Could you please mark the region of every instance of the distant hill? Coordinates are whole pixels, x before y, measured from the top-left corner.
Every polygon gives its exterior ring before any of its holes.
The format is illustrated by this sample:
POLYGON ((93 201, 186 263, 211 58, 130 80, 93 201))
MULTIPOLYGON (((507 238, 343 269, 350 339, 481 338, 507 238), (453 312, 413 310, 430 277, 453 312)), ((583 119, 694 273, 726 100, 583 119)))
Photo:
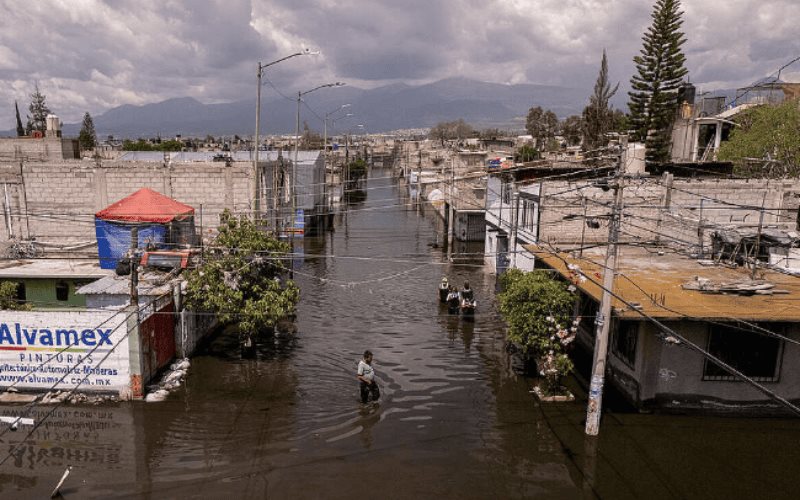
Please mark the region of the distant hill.
MULTIPOLYGON (((452 78, 417 86, 395 84, 367 90, 354 87, 324 89, 305 97, 306 104, 320 116, 345 103, 352 103, 348 111, 355 116, 336 122, 337 133, 363 123, 367 132, 380 132, 400 129, 429 127, 441 121, 462 118, 475 127, 524 128, 524 118, 529 108, 536 105, 552 110, 561 118, 580 112, 587 101, 591 90, 527 84, 513 85, 494 84, 461 78, 452 78)), ((141 106, 123 105, 93 117, 99 137, 110 135, 131 138, 157 136, 168 137, 180 134, 185 136, 218 135, 252 135, 254 131, 255 98, 220 104, 204 104, 192 98, 184 97, 141 106)), ((297 101, 273 97, 262 101, 262 132, 272 134, 294 133, 297 101)), ((313 130, 322 131, 322 121, 303 105, 301 117, 313 130)), ((76 136, 81 126, 77 123, 64 125, 64 135, 76 136)))

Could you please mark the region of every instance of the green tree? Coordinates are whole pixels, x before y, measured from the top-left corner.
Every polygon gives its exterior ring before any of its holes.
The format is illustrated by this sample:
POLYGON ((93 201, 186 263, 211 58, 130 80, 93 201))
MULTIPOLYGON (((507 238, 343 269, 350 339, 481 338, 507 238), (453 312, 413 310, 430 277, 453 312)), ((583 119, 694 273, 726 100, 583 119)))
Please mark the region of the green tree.
POLYGON ((632 77, 629 106, 631 114, 631 126, 634 132, 634 139, 646 142, 646 161, 661 162, 669 160, 671 138, 670 135, 678 104, 677 93, 683 78, 687 73, 682 47, 686 39, 680 28, 683 23, 679 0, 656 0, 652 14, 652 24, 643 36, 643 47, 638 55, 634 57, 637 73, 632 77))
POLYGON ((304 120, 303 125, 303 132, 301 137, 301 141, 299 147, 302 149, 320 149, 322 146, 323 138, 320 134, 315 131, 311 130, 306 122, 304 120))
POLYGON ((614 132, 621 133, 628 133, 630 128, 630 118, 628 114, 618 109, 614 109, 612 113, 612 117, 611 126, 610 130, 614 132))
POLYGON ((347 167, 347 178, 351 181, 356 181, 367 176, 367 162, 361 158, 357 158, 349 163, 347 167))
POLYGON ((0 310, 29 310, 32 308, 31 304, 19 300, 17 297, 18 288, 19 284, 15 282, 5 281, 0 283, 0 310))
POLYGON ((531 144, 526 144, 517 149, 515 157, 515 162, 529 162, 535 160, 539 157, 539 153, 531 144))
POLYGON ((152 151, 173 152, 182 151, 184 144, 176 140, 171 140, 161 141, 157 144, 153 144, 141 138, 140 138, 135 141, 124 139, 122 149, 125 151, 152 151))
POLYGON ((16 127, 17 137, 21 137, 26 135, 25 128, 23 127, 18 106, 17 101, 15 101, 16 123, 16 127))
POLYGON ((515 269, 510 269, 501 276, 501 284, 503 291, 498 295, 500 311, 508 325, 508 339, 519 346, 525 354, 538 359, 545 366, 540 366, 546 381, 545 393, 552 394, 560 391, 560 380, 572 371, 573 365, 566 352, 566 348, 574 340, 578 321, 571 320, 575 297, 568 289, 568 283, 551 279, 547 272, 541 271, 525 272, 515 269))
POLYGON ((736 117, 738 125, 733 131, 728 141, 721 144, 718 159, 735 162, 737 174, 758 177, 771 177, 778 178, 800 176, 800 100, 791 100, 776 106, 768 105, 748 109, 736 117))
POLYGON ((127 139, 123 140, 122 150, 126 151, 154 151, 153 145, 141 138, 135 141, 127 139))
POLYGON ((429 136, 432 139, 440 141, 443 146, 446 140, 453 140, 464 139, 475 135, 476 133, 474 129, 462 119, 457 119, 459 120, 451 121, 439 122, 430 129, 429 136))
POLYGON ((564 139, 568 146, 576 146, 580 144, 582 139, 584 127, 584 121, 582 117, 577 115, 571 115, 564 120, 560 125, 560 134, 564 139))
POLYGON ((537 106, 529 109, 526 119, 526 131, 534 138, 536 147, 541 150, 545 148, 548 144, 555 136, 558 130, 558 117, 551 111, 537 106))
POLYGON ((587 149, 595 149, 602 145, 606 144, 605 134, 611 130, 613 125, 613 112, 609 105, 609 101, 616 93, 619 87, 619 82, 612 89, 608 79, 608 67, 606 51, 603 51, 600 70, 589 103, 584 109, 582 114, 583 120, 583 136, 584 144, 587 149))
POLYGON ((46 97, 40 91, 37 83, 33 94, 31 94, 31 102, 29 106, 29 110, 30 114, 27 117, 27 121, 26 130, 28 136, 34 131, 39 131, 43 133, 46 131, 46 118, 51 112, 46 103, 46 97))
POLYGON ((263 232, 246 216, 236 217, 227 210, 220 216, 221 224, 217 235, 204 256, 203 264, 188 274, 187 303, 194 310, 214 312, 223 324, 238 324, 239 336, 243 346, 250 346, 257 334, 273 329, 279 322, 294 315, 300 291, 293 281, 282 279, 286 271, 285 261, 291 250, 289 245, 263 232))
POLYGON ((167 140, 162 142, 156 146, 156 150, 160 151, 169 152, 178 152, 183 150, 184 145, 181 141, 175 140, 167 140))
POLYGON ((78 139, 81 149, 86 150, 93 150, 96 146, 97 140, 96 133, 92 118, 87 111, 84 116, 78 139))
POLYGON ((542 121, 545 110, 539 106, 529 108, 526 118, 526 130, 533 139, 537 147, 541 147, 540 140, 543 134, 542 129, 542 121))

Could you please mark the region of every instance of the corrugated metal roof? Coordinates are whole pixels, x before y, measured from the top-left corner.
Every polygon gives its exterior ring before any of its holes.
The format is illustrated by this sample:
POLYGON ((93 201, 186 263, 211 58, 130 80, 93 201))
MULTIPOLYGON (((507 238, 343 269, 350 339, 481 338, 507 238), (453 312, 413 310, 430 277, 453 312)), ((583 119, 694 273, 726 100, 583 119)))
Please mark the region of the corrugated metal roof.
MULTIPOLYGON (((119 276, 115 274, 111 274, 89 284, 80 287, 75 293, 78 295, 130 295, 130 276, 119 276)), ((160 296, 170 292, 171 286, 170 282, 164 282, 165 275, 161 273, 147 272, 139 276, 138 291, 139 295, 154 296, 160 296)))
POLYGON ((83 279, 98 278, 108 275, 110 271, 100 269, 97 259, 34 259, 32 260, 9 260, 0 262, 0 278, 9 279, 38 278, 68 278, 83 279))
MULTIPOLYGON (((662 255, 639 248, 624 247, 619 250, 618 273, 613 290, 628 303, 637 303, 641 305, 641 311, 654 318, 676 320, 686 317, 693 319, 733 320, 789 322, 800 322, 800 278, 772 271, 764 271, 764 280, 774 284, 776 289, 785 290, 787 294, 745 296, 736 294, 715 294, 681 288, 684 284, 695 281, 695 277, 706 278, 715 282, 734 282, 747 280, 749 274, 743 270, 717 266, 705 266, 695 260, 669 253, 662 255)), ((575 276, 566 266, 565 262, 576 265, 599 284, 587 279, 583 282, 572 280, 578 288, 599 302, 602 294, 602 265, 606 248, 584 249, 583 258, 575 258, 564 252, 556 256, 550 251, 532 244, 526 247, 536 258, 570 280, 575 276)), ((645 319, 635 310, 630 308, 615 298, 613 304, 616 316, 628 319, 645 319)))

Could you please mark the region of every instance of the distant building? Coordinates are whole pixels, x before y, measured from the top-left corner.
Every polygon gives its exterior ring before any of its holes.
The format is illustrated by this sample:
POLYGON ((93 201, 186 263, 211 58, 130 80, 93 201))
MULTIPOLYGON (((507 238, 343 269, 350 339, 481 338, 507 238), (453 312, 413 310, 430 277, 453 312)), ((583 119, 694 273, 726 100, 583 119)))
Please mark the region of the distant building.
POLYGON ((678 115, 675 120, 672 131, 671 161, 675 163, 695 162, 700 163, 715 162, 722 143, 728 140, 731 132, 735 126, 734 117, 740 113, 754 107, 767 104, 776 104, 798 96, 800 92, 800 83, 767 82, 737 90, 736 97, 730 100, 725 96, 704 96, 698 102, 695 87, 691 84, 684 84, 680 91, 678 115))
POLYGON ((80 149, 77 139, 62 137, 61 122, 55 115, 48 115, 47 120, 47 130, 44 135, 35 130, 32 136, 0 138, 0 161, 18 160, 31 161, 50 161, 76 159, 80 159, 80 149))

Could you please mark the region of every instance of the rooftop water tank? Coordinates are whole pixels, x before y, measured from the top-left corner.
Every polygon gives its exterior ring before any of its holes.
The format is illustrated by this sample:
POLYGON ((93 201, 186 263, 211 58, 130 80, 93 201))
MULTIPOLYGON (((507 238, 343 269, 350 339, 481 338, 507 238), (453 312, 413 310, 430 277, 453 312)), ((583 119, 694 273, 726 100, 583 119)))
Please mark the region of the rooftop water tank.
POLYGON ((49 137, 61 137, 61 124, 60 120, 57 116, 53 114, 49 114, 46 118, 46 135, 49 137))

